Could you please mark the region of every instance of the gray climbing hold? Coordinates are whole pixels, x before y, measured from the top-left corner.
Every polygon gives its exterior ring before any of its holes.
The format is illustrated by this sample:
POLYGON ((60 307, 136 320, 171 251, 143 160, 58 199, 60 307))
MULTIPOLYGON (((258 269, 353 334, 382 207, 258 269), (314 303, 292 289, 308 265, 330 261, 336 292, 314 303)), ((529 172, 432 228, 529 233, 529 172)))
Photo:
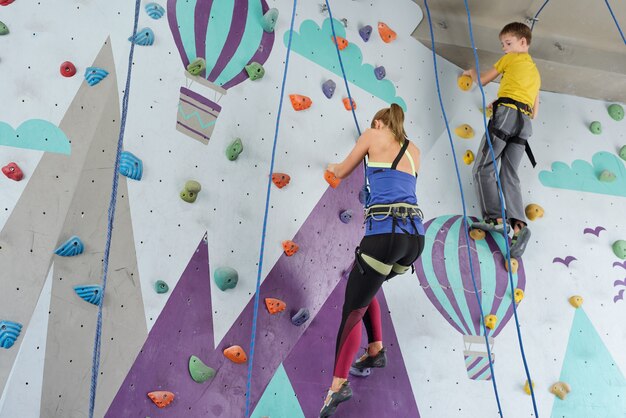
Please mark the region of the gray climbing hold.
POLYGON ((332 80, 329 79, 322 84, 322 90, 325 96, 330 99, 333 95, 335 91, 336 87, 336 83, 332 80))
POLYGON ((238 280, 238 274, 236 270, 230 267, 220 267, 215 270, 214 275, 214 280, 219 289, 223 291, 236 287, 238 280))
POLYGON ((262 26, 264 31, 269 33, 273 32, 279 16, 279 11, 275 8, 270 8, 264 15, 262 21, 262 26))
POLYGON ((19 337, 22 327, 20 323, 4 320, 0 321, 0 347, 7 349, 11 348, 19 337))
POLYGON ((622 146, 619 152, 619 156, 624 160, 626 160, 626 145, 625 145, 623 146, 622 146))
POLYGON ((143 169, 143 165, 141 160, 133 154, 127 151, 121 152, 120 158, 119 173, 125 176, 134 180, 141 180, 142 176, 143 169))
POLYGON ((226 150, 226 155, 229 160, 232 161, 236 160, 243 150, 243 146, 242 142, 240 138, 236 138, 233 142, 230 143, 226 150))
POLYGON ((5 35, 9 33, 9 30, 7 25, 0 21, 0 35, 5 35))
POLYGON ((144 46, 150 46, 154 44, 155 38, 154 32, 149 28, 144 28, 138 31, 133 38, 133 35, 127 39, 137 45, 144 46))
POLYGON ((592 133, 598 135, 602 133, 602 127, 600 122, 598 121, 594 121, 590 124, 589 128, 592 133))
POLYGON ((350 374, 354 376, 363 377, 368 377, 371 373, 371 368, 369 368, 359 369, 355 367, 351 367, 349 371, 350 374))
POLYGON ((340 213, 340 219, 344 224, 348 224, 351 220, 353 216, 353 211, 350 209, 346 210, 345 210, 340 213))
POLYGON ((612 182, 616 180, 616 175, 608 170, 605 170, 601 172, 599 176, 599 180, 602 182, 612 182))
POLYGON ((196 181, 190 180, 185 183, 184 190, 180 192, 181 199, 189 203, 195 202, 197 196, 201 189, 201 184, 196 181))
POLYGON ((618 240, 613 243, 612 248, 614 253, 618 258, 623 259, 621 260, 626 259, 626 240, 618 240))
POLYGON ((310 316, 309 310, 306 308, 301 308, 291 319, 291 321, 294 325, 299 326, 303 325, 305 322, 309 320, 310 316))
POLYGON ((372 26, 368 25, 365 26, 359 29, 359 33, 364 42, 368 42, 368 39, 369 41, 373 28, 372 30, 372 26))
POLYGON ((204 58, 196 58, 195 60, 190 63, 187 67, 187 71, 191 74, 195 76, 199 75, 200 73, 206 69, 206 62, 204 58))
POLYGON ((249 78, 254 81, 260 79, 264 76, 265 72, 264 68, 260 63, 256 62, 253 62, 245 66, 245 69, 248 74, 249 78))
POLYGON ((624 117, 624 110, 622 106, 618 104, 611 104, 608 108, 608 112, 610 117, 615 120, 617 121, 621 121, 624 117))
POLYGON ((73 236, 55 250, 55 254, 65 257, 75 256, 83 253, 84 249, 84 246, 81 240, 77 236, 73 236))
POLYGON ((386 75, 386 72, 384 66, 378 66, 380 67, 376 67, 374 70, 375 75, 378 80, 382 80, 386 75))
POLYGON ((203 383, 209 379, 213 378, 217 372, 212 368, 203 363, 199 358, 194 355, 192 355, 189 360, 189 371, 192 378, 195 382, 199 383, 203 383))
POLYGON ((156 293, 161 294, 168 292, 169 288, 169 287, 166 282, 162 280, 158 280, 154 285, 156 293))

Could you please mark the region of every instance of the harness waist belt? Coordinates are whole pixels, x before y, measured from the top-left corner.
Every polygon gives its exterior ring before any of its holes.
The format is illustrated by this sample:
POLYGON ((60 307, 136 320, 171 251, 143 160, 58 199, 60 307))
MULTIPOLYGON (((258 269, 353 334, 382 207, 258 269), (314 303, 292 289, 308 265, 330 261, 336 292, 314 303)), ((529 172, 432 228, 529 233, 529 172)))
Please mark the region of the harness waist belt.
POLYGON ((370 206, 364 209, 365 214, 365 218, 373 217, 377 215, 381 215, 385 216, 381 220, 390 216, 403 219, 408 217, 411 218, 416 216, 423 220, 423 214, 420 208, 416 205, 405 203, 393 203, 391 204, 379 204, 370 206))
POLYGON ((525 113, 530 116, 532 115, 533 111, 532 107, 526 103, 520 102, 511 98, 507 97, 499 97, 493 104, 494 108, 502 104, 507 104, 515 106, 519 110, 525 113))

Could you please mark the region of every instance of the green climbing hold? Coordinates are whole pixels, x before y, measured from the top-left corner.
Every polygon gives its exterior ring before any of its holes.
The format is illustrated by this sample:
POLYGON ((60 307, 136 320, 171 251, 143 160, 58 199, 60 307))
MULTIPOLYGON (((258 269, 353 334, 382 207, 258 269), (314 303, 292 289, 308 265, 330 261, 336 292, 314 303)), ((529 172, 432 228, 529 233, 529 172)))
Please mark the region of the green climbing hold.
POLYGON ((618 104, 611 104, 608 108, 608 112, 610 117, 615 120, 617 121, 621 121, 624 117, 624 110, 622 106, 618 104))
POLYGON ((236 138, 233 142, 230 143, 226 150, 226 155, 229 160, 232 161, 236 160, 243 150, 243 146, 242 142, 240 138, 236 138))
POLYGON ((238 274, 236 270, 230 267, 220 267, 215 270, 214 274, 214 278, 215 282, 219 289, 223 291, 233 288, 237 285, 238 281, 238 274))
POLYGON ((613 251, 618 258, 622 259, 626 259, 626 240, 618 240, 613 243, 612 247, 613 251))
POLYGON ((598 135, 602 133, 602 127, 600 122, 598 121, 593 121, 590 125, 590 127, 589 128, 592 133, 598 135))
POLYGON ((158 280, 155 284, 155 290, 158 294, 162 294, 168 292, 169 288, 169 287, 166 282, 165 282, 162 280, 158 280))
POLYGON ((7 25, 0 21, 0 35, 5 35, 9 33, 9 30, 7 25))
POLYGON ((616 180, 616 175, 613 173, 607 170, 603 170, 605 171, 602 171, 599 177, 599 180, 603 182, 612 182, 616 180))
POLYGON ((271 8, 264 14, 262 22, 262 26, 264 31, 269 33, 274 32, 275 25, 278 19, 279 11, 275 8, 271 8))
POLYGON ((217 372, 213 368, 209 367, 205 364, 197 357, 194 355, 192 355, 189 360, 189 371, 192 378, 195 382, 199 383, 203 383, 209 379, 213 378, 217 372))
POLYGON ((626 145, 625 145, 623 146, 622 146, 619 152, 619 156, 624 160, 626 160, 626 145))
POLYGON ((187 67, 187 71, 191 74, 195 76, 199 75, 202 71, 206 69, 206 62, 204 58, 196 58, 195 60, 190 63, 187 67))
POLYGON ((248 74, 250 79, 254 81, 260 79, 264 76, 265 72, 265 71, 262 65, 257 62, 253 62, 245 66, 245 69, 248 74))
POLYGON ((195 202, 197 196, 201 189, 201 184, 196 181, 190 180, 185 183, 184 190, 180 192, 181 199, 189 203, 195 202))

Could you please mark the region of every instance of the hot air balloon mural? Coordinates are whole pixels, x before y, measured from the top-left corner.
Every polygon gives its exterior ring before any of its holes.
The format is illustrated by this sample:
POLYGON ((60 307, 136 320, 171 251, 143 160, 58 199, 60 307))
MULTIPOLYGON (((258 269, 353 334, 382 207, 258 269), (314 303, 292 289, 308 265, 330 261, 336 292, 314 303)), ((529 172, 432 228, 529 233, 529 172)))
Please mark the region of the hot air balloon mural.
POLYGON ((167 5, 168 22, 176 45, 180 54, 187 79, 196 82, 212 90, 213 100, 186 87, 181 87, 176 129, 191 137, 207 144, 222 107, 217 103, 228 89, 250 78, 259 78, 263 70, 262 65, 268 58, 274 42, 274 33, 263 31, 263 16, 269 9, 265 0, 168 0, 167 5))
MULTIPOLYGON (((480 311, 471 278, 463 220, 463 216, 453 215, 436 217, 426 223, 425 250, 414 266, 421 286, 431 302, 455 330, 462 334, 465 345, 464 355, 468 376, 475 380, 488 380, 492 378, 485 344, 484 335, 480 320, 480 311)), ((493 346, 494 339, 506 325, 513 314, 514 290, 510 288, 508 274, 504 267, 505 242, 501 234, 487 233, 485 239, 469 242, 475 279, 480 293, 484 316, 495 315, 498 319, 493 329, 487 329, 490 347, 493 346)), ((522 263, 519 259, 519 267, 513 278, 514 287, 524 290, 526 279, 522 263)))

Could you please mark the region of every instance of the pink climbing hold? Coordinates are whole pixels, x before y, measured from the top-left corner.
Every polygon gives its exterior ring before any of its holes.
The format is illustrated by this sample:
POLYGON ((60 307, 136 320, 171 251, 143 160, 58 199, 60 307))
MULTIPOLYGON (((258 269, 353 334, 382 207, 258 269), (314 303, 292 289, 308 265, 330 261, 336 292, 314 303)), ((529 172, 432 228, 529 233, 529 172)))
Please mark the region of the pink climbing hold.
POLYGON ((2 166, 2 171, 5 176, 15 181, 19 181, 23 179, 23 172, 15 162, 10 162, 10 163, 3 167, 2 166))

